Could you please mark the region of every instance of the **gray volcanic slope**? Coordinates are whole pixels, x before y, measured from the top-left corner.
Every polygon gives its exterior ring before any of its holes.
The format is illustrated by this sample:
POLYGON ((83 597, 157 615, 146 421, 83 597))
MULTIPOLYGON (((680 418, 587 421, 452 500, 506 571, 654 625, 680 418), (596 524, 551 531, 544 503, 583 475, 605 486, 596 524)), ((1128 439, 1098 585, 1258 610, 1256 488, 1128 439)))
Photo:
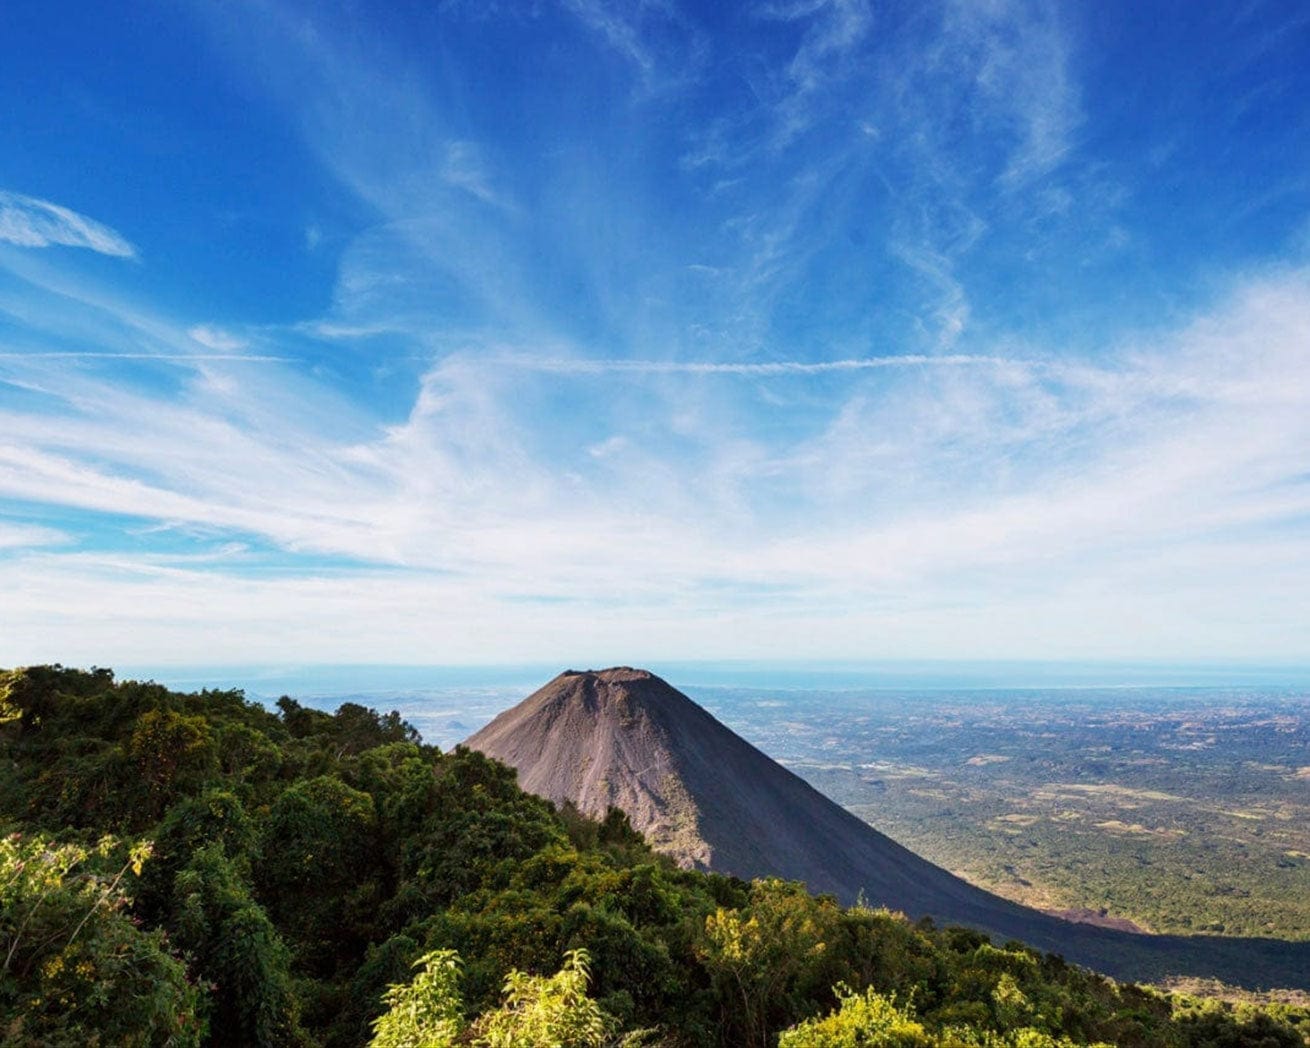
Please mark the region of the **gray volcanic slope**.
POLYGON ((647 671, 623 667, 600 671, 565 672, 468 739, 466 744, 518 769, 520 786, 558 804, 569 800, 584 812, 602 816, 609 806, 621 808, 655 848, 687 866, 748 878, 776 876, 805 882, 812 891, 830 893, 851 904, 860 892, 869 903, 1018 940, 1122 979, 1154 979, 1173 974, 1215 977, 1237 985, 1310 988, 1310 942, 1204 936, 1151 936, 1068 922, 1008 901, 969 884, 883 836, 731 731, 690 699, 647 671))

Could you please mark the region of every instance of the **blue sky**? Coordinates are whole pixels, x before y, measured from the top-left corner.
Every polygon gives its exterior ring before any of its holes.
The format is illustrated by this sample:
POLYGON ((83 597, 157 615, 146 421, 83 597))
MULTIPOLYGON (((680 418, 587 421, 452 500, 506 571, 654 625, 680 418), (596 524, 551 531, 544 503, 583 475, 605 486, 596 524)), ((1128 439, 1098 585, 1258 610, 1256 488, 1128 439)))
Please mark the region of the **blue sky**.
POLYGON ((0 19, 0 663, 588 663, 713 659, 1310 659, 1310 46, 1310 12, 1300 3, 780 2, 694 5, 671 0, 393 3, 8 3, 0 19))

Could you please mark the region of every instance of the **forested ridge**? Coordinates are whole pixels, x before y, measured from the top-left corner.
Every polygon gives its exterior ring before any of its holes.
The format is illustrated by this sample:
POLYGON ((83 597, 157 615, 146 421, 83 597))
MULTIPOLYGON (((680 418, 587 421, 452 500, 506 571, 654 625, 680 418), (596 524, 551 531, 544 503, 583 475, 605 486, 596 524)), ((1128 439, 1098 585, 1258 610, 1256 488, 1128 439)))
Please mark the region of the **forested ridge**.
POLYGON ((1290 1004, 1235 1005, 1113 983, 1052 956, 861 906, 844 908, 783 881, 742 881, 678 869, 651 851, 618 812, 596 822, 521 792, 510 769, 468 749, 440 753, 399 717, 348 703, 330 715, 283 698, 274 713, 233 690, 181 694, 152 683, 118 682, 108 670, 78 671, 55 666, 0 672, 0 1037, 13 1045, 435 1045, 905 1046, 1296 1046, 1310 1043, 1310 1011, 1290 1004))

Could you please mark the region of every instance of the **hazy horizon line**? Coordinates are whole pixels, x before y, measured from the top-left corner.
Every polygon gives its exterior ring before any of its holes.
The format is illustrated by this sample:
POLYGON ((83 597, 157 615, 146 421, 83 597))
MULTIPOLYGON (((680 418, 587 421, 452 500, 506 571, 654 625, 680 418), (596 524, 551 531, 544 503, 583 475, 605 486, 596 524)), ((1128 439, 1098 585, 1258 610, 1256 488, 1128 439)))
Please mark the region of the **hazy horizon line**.
POLYGON ((128 664, 112 668, 119 679, 153 679, 169 686, 238 687, 257 694, 271 688, 287 693, 381 693, 429 688, 539 686, 565 670, 599 669, 612 665, 638 665, 684 686, 771 688, 777 690, 818 689, 986 690, 999 689, 1302 687, 1310 687, 1310 660, 1202 659, 1067 659, 693 660, 634 659, 613 661, 575 660, 453 664, 431 663, 370 663, 128 664))

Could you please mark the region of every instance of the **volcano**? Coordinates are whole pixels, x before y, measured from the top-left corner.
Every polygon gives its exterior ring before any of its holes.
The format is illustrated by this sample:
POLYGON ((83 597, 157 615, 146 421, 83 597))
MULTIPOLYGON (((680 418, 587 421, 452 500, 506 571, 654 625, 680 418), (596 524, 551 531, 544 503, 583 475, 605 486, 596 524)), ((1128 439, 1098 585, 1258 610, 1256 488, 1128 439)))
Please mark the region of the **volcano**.
POLYGON ((603 816, 610 806, 621 808, 653 847, 683 866, 746 878, 776 877, 804 882, 812 892, 832 894, 847 905, 859 899, 918 917, 972 927, 1003 940, 1016 939, 1120 979, 1148 980, 1174 975, 1207 976, 1243 986, 1310 988, 1310 943, 1211 936, 1155 936, 1071 922, 1011 902, 976 887, 924 859, 869 826, 727 728, 699 705, 658 677, 641 669, 619 667, 600 671, 566 671, 469 738, 465 744, 516 768, 523 789, 560 804, 570 802, 589 815, 603 816))

